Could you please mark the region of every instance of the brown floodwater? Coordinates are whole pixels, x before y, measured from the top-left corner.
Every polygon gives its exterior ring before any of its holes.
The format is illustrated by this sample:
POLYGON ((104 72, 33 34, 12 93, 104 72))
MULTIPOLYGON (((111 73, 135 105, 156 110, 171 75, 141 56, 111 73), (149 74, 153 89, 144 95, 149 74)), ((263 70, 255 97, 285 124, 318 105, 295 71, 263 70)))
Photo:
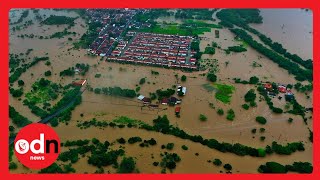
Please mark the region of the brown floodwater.
MULTIPOLYGON (((37 22, 21 32, 11 32, 10 39, 10 53, 17 53, 24 52, 30 48, 34 49, 30 56, 50 56, 51 66, 47 66, 41 61, 19 77, 27 83, 24 88, 26 93, 31 90, 31 85, 38 79, 44 76, 44 71, 51 70, 54 74, 47 79, 65 85, 76 79, 86 78, 91 87, 96 88, 118 86, 122 88, 136 89, 137 85, 142 88, 139 93, 146 96, 158 89, 166 89, 179 84, 187 87, 187 94, 182 99, 180 118, 175 117, 174 107, 160 105, 159 110, 153 110, 145 107, 141 109, 141 102, 136 99, 113 97, 86 91, 82 95, 83 102, 72 111, 72 119, 68 125, 61 124, 54 128, 59 135, 62 142, 67 140, 88 139, 97 138, 102 141, 106 140, 113 141, 121 137, 128 138, 134 136, 139 136, 144 139, 156 138, 158 145, 142 149, 138 144, 125 145, 126 156, 136 157, 138 171, 145 173, 160 173, 161 169, 152 165, 153 161, 160 161, 161 145, 171 142, 176 143, 173 152, 177 152, 182 159, 173 173, 219 173, 220 170, 224 171, 222 167, 217 167, 206 161, 216 158, 221 159, 223 163, 230 163, 233 167, 233 173, 257 173, 257 168, 262 164, 268 161, 274 161, 284 164, 290 164, 296 161, 303 161, 312 162, 312 144, 308 139, 309 134, 308 127, 312 130, 312 120, 308 120, 308 126, 305 125, 301 117, 285 113, 278 115, 271 113, 265 101, 259 102, 259 94, 257 98, 257 107, 245 110, 240 106, 245 103, 244 96, 247 91, 256 88, 252 85, 234 84, 232 79, 237 77, 247 81, 251 76, 257 76, 263 81, 271 81, 285 84, 290 83, 295 85, 296 81, 287 71, 280 68, 274 63, 248 46, 245 53, 232 53, 227 55, 223 50, 217 49, 215 55, 203 55, 202 59, 217 59, 219 67, 217 72, 218 82, 232 85, 236 88, 232 95, 230 104, 225 104, 215 99, 214 92, 207 92, 201 85, 208 83, 205 77, 199 75, 205 72, 188 73, 177 70, 143 66, 125 65, 100 61, 100 57, 92 57, 86 56, 86 50, 68 50, 73 46, 66 38, 41 40, 37 39, 25 39, 17 38, 17 34, 26 34, 31 33, 39 35, 49 35, 55 32, 62 31, 65 27, 47 26, 40 26, 37 22), (136 129, 118 129, 109 128, 101 129, 93 127, 83 130, 76 127, 77 123, 95 118, 99 120, 111 120, 117 117, 124 116, 143 121, 150 124, 159 115, 167 115, 171 124, 179 127, 188 133, 231 143, 239 143, 254 147, 264 147, 276 141, 282 144, 295 141, 303 141, 307 151, 294 153, 289 156, 272 155, 265 158, 256 158, 248 156, 243 157, 228 153, 222 153, 218 151, 187 140, 168 135, 136 129), (88 73, 83 77, 79 75, 61 78, 59 72, 75 65, 77 63, 87 63, 91 66, 88 73), (225 112, 229 109, 233 109, 236 116, 233 122, 226 120, 226 115, 220 116, 216 113, 217 108, 222 108, 225 112), (255 116, 264 116, 269 122, 265 125, 259 125, 255 120, 255 116), (175 74, 187 76, 187 82, 181 82, 175 78, 175 74), (199 121, 199 114, 203 114, 209 119, 205 122, 199 121), (139 79, 146 77, 146 84, 139 85, 139 79), (252 67, 253 61, 259 63, 262 67, 252 67), (187 145, 190 149, 186 151, 181 149, 181 145, 187 145), (287 120, 290 116, 295 120, 290 125, 287 120), (158 71, 160 75, 152 75, 151 70, 158 71), (260 136, 266 136, 265 142, 260 141, 260 136), (250 133, 253 128, 258 129, 256 134, 250 133), (263 133, 258 132, 261 127, 267 130, 263 133), (214 103, 215 110, 210 107, 209 103, 214 103), (95 74, 101 74, 101 78, 96 78, 95 74), (152 153, 155 159, 150 158, 152 153), (199 152, 199 156, 194 155, 199 152), (83 113, 84 117, 79 116, 83 113)), ((234 35, 226 29, 220 29, 220 38, 214 38, 214 29, 204 34, 200 44, 201 51, 214 40, 222 49, 242 43, 234 40, 234 35)), ((10 96, 10 105, 14 106, 21 114, 34 121, 38 120, 22 102, 10 96)), ((83 158, 72 166, 80 173, 94 173, 97 168, 87 164, 87 158, 83 158)), ((307 107, 312 107, 312 94, 309 100, 305 95, 293 90, 300 104, 307 107)), ((74 39, 79 38, 87 29, 80 24, 86 24, 80 17, 71 31, 79 33, 74 39)), ((284 109, 285 100, 272 99, 274 105, 284 109)), ((19 163, 19 168, 12 173, 23 173, 36 172, 25 169, 19 163)), ((116 172, 110 167, 106 167, 105 171, 116 172)), ((72 12, 59 11, 55 13, 69 13, 73 16, 72 12)), ((117 144, 112 147, 117 149, 117 144)), ((14 87, 18 87, 15 82, 14 87)))
POLYGON ((289 52, 300 55, 304 59, 313 59, 313 14, 311 10, 306 11, 305 9, 260 9, 263 20, 263 24, 252 24, 252 27, 267 35, 273 40, 282 44, 289 52))

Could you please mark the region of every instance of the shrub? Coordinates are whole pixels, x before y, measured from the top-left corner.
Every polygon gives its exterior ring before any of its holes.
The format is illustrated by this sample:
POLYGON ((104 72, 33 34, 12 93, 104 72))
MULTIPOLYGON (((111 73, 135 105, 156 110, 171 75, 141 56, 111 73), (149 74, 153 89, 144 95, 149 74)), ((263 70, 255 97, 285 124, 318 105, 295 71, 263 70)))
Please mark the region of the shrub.
POLYGON ((127 141, 123 138, 119 138, 118 140, 117 138, 117 142, 121 144, 125 144, 126 142, 127 141))
POLYGON ((216 82, 217 78, 217 76, 216 75, 212 73, 208 73, 207 76, 207 80, 208 80, 212 82, 216 82))
POLYGON ((187 77, 184 75, 181 76, 181 81, 184 82, 186 81, 187 77))
POLYGON ((232 170, 232 166, 230 164, 226 164, 222 167, 225 167, 223 168, 229 171, 232 170))
POLYGON ((219 108, 217 111, 218 115, 220 115, 220 116, 224 114, 224 113, 223 109, 219 108))
POLYGON ((256 128, 255 128, 250 131, 254 134, 256 133, 256 128))
POLYGON ((132 137, 128 139, 128 143, 131 144, 133 144, 137 142, 141 142, 143 140, 139 137, 132 137))
POLYGON ((199 118, 201 121, 206 121, 207 119, 207 117, 205 115, 201 114, 200 113, 199 118))
POLYGON ((50 70, 47 71, 43 74, 46 76, 51 76, 51 74, 52 74, 50 70))
POLYGON ((252 84, 257 84, 259 82, 259 78, 255 76, 251 77, 250 76, 249 83, 252 84))
POLYGON ((234 120, 235 116, 235 114, 233 110, 231 109, 230 108, 227 112, 227 120, 231 120, 230 121, 234 120))
POLYGON ((249 105, 245 104, 243 104, 242 107, 243 109, 248 110, 249 109, 249 105))
POLYGON ((188 147, 186 145, 182 145, 181 149, 182 148, 184 150, 188 150, 188 147))
POLYGON ((25 84, 23 80, 18 80, 18 84, 19 86, 23 86, 25 84))
POLYGON ((222 165, 222 161, 219 159, 214 159, 213 164, 217 166, 218 166, 222 165))
POLYGON ((166 145, 166 149, 171 150, 173 149, 174 145, 174 143, 169 143, 166 145))
POLYGON ((95 74, 95 78, 100 78, 101 76, 101 74, 95 74))
POLYGON ((141 78, 139 82, 140 85, 143 85, 146 81, 146 79, 145 78, 141 78))
POLYGON ((266 137, 265 136, 261 136, 260 139, 262 141, 264 141, 266 137))
POLYGON ((290 117, 288 120, 289 123, 292 123, 293 121, 292 117, 291 119, 290 117))
POLYGON ((135 164, 136 164, 133 158, 131 157, 124 157, 121 162, 118 170, 118 173, 132 173, 135 169, 135 164))
POLYGON ((267 121, 264 117, 260 116, 258 116, 257 115, 256 120, 259 124, 263 124, 263 125, 267 123, 267 121))
POLYGON ((265 132, 265 128, 260 128, 260 132, 262 133, 265 132))
POLYGON ((248 102, 255 101, 256 97, 256 95, 253 89, 250 90, 246 93, 244 97, 246 102, 248 102))

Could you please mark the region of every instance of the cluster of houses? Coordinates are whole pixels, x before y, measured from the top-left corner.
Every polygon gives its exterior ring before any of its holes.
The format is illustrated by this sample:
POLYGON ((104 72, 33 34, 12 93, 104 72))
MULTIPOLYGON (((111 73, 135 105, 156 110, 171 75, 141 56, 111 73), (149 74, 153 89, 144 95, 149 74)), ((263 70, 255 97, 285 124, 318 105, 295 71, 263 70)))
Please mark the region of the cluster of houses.
POLYGON ((130 44, 123 43, 120 48, 114 50, 107 58, 108 61, 113 61, 134 63, 150 65, 164 66, 176 68, 183 68, 196 69, 196 59, 192 57, 197 53, 189 48, 193 38, 189 36, 182 36, 162 34, 146 33, 138 33, 130 31, 126 34, 129 36, 135 36, 130 44))
MULTIPOLYGON (((277 88, 279 92, 285 94, 286 99, 290 100, 290 99, 294 98, 294 94, 292 93, 291 89, 287 88, 285 85, 278 85, 277 88)), ((276 96, 276 94, 272 91, 274 91, 273 87, 271 83, 268 83, 264 84, 264 89, 267 90, 268 95, 272 96, 276 96)), ((279 99, 281 99, 280 97, 279 99)))
POLYGON ((98 22, 102 24, 102 28, 97 29, 98 37, 92 43, 89 47, 88 51, 93 54, 101 56, 111 55, 110 54, 115 41, 117 41, 119 37, 126 29, 129 21, 133 19, 134 15, 135 15, 141 10, 137 9, 87 9, 86 12, 89 15, 90 19, 89 23, 93 23, 98 22))

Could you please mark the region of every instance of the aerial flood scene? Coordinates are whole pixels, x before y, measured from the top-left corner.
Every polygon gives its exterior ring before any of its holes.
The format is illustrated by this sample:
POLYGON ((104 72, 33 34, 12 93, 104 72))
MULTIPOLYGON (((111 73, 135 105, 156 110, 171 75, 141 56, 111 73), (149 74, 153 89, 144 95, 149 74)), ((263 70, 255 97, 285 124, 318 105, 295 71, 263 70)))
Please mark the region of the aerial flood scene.
POLYGON ((185 173, 203 174, 238 173, 311 173, 313 169, 313 116, 313 18, 311 9, 124 9, 11 9, 9 13, 9 140, 9 165, 10 173, 18 174, 57 173, 101 174, 116 173, 178 174, 185 173), (57 160, 49 167, 39 170, 30 169, 21 164, 15 156, 12 141, 21 128, 32 123, 43 123, 52 127, 59 136, 61 143, 61 151, 57 160))

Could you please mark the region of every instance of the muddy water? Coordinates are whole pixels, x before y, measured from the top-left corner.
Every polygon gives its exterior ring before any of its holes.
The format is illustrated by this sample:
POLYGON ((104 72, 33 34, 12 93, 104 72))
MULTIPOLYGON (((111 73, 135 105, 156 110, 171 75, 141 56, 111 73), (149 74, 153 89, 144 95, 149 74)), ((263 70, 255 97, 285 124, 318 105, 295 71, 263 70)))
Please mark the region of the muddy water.
POLYGON ((253 27, 270 37, 273 40, 281 43, 287 49, 292 53, 295 53, 305 59, 312 59, 313 53, 313 15, 311 10, 307 11, 300 9, 261 9, 261 15, 263 18, 263 23, 258 25, 252 24, 252 28, 253 27))
MULTIPOLYGON (((300 116, 295 116, 288 114, 275 115, 271 113, 265 101, 259 102, 257 96, 257 107, 245 110, 240 106, 245 103, 243 97, 247 91, 255 87, 251 85, 233 84, 233 78, 240 78, 246 80, 255 75, 264 81, 270 81, 295 84, 295 79, 285 71, 250 47, 246 53, 232 53, 228 55, 222 50, 216 49, 216 55, 203 55, 202 59, 217 59, 220 70, 217 74, 220 83, 232 84, 236 89, 229 104, 223 104, 215 99, 214 92, 209 93, 201 86, 208 82, 205 77, 200 76, 201 72, 186 73, 176 70, 142 66, 124 65, 100 61, 100 57, 88 57, 85 50, 67 50, 73 46, 66 38, 45 40, 31 39, 22 39, 15 37, 20 33, 13 33, 10 37, 10 51, 16 53, 24 52, 31 47, 35 50, 30 56, 44 56, 47 52, 51 62, 49 67, 40 62, 25 73, 19 78, 26 81, 25 92, 29 91, 33 82, 42 77, 45 71, 50 70, 54 73, 48 80, 65 85, 76 79, 86 78, 90 86, 94 88, 118 86, 124 88, 135 89, 137 85, 141 87, 140 93, 146 96, 150 93, 162 88, 165 89, 170 88, 174 85, 180 84, 187 87, 187 95, 182 98, 181 110, 181 118, 176 118, 174 114, 174 107, 160 105, 160 110, 153 110, 145 107, 141 109, 141 102, 136 99, 131 99, 99 95, 86 91, 82 95, 83 102, 72 113, 72 120, 68 126, 61 124, 55 128, 62 141, 70 139, 91 139, 95 137, 101 140, 113 141, 120 137, 128 138, 134 135, 147 139, 153 137, 159 142, 156 147, 142 148, 137 145, 125 145, 127 155, 137 157, 137 168, 144 173, 159 173, 161 168, 152 166, 153 161, 160 161, 161 144, 174 142, 176 146, 174 150, 182 157, 182 161, 178 164, 175 173, 218 173, 223 168, 218 168, 206 162, 211 159, 219 158, 225 163, 230 163, 234 168, 233 172, 250 173, 256 173, 257 167, 267 161, 275 161, 285 164, 290 164, 295 161, 312 161, 312 145, 308 140, 309 133, 307 127, 312 128, 312 122, 305 126, 300 116), (126 116, 152 124, 152 120, 159 115, 167 115, 171 123, 191 134, 199 134, 206 138, 212 138, 231 143, 239 143, 255 147, 264 147, 274 141, 284 144, 294 141, 303 141, 306 145, 306 151, 287 156, 273 155, 267 158, 240 157, 229 153, 224 154, 192 142, 171 136, 135 129, 115 129, 107 128, 103 131, 93 127, 82 131, 76 125, 77 123, 94 118, 98 120, 111 120, 120 116, 126 116), (60 78, 59 72, 75 65, 77 63, 87 63, 91 66, 89 71, 85 77, 80 76, 60 78), (233 122, 226 120, 226 115, 220 116, 215 112, 219 108, 223 108, 225 112, 229 109, 235 110, 236 117, 233 122), (269 122, 263 126, 255 123, 255 117, 260 115, 266 117, 269 122), (182 83, 175 78, 175 74, 187 76, 187 81, 182 83), (207 122, 202 122, 198 119, 200 114, 205 114, 208 118, 207 122), (259 63, 263 67, 252 68, 253 61, 259 63), (139 85, 139 80, 145 77, 147 82, 143 85, 139 85), (180 150, 183 143, 189 147, 188 151, 180 150), (151 74, 151 69, 161 73, 157 76, 151 74), (267 130, 263 133, 258 132, 261 126, 267 130), (266 136, 265 142, 259 141, 260 136, 266 136), (251 134, 252 128, 257 128, 257 134, 251 134), (294 121, 291 125, 287 121, 290 116, 294 121), (215 109, 209 108, 209 103, 214 103, 215 109), (97 73, 101 74, 101 78, 94 78, 97 73), (150 158, 153 152, 155 159, 150 158), (85 117, 79 117, 82 112, 85 117), (200 156, 194 156, 197 151, 200 156), (228 61, 228 67, 224 64, 228 61)), ((206 38, 200 42, 201 51, 214 40, 222 49, 242 43, 234 40, 234 35, 226 29, 221 29, 219 39, 214 38, 214 31, 208 32, 201 36, 206 38)), ((40 26, 35 23, 22 33, 49 34, 63 30, 63 27, 49 26, 40 26)), ((97 168, 87 164, 87 160, 84 158, 74 165, 78 173, 93 173, 97 168)), ((31 119, 35 119, 34 115, 19 101, 10 97, 10 104, 19 109, 20 113, 31 119)), ((306 99, 305 95, 295 92, 298 102, 307 107, 312 106, 312 99, 306 99)), ((78 22, 74 30, 81 35, 86 29, 79 25, 85 22, 78 18, 78 22)), ((278 107, 284 108, 286 102, 274 98, 273 103, 278 107)), ((19 165, 17 172, 30 172, 19 165)), ((111 168, 106 168, 105 171, 116 172, 111 168)))

